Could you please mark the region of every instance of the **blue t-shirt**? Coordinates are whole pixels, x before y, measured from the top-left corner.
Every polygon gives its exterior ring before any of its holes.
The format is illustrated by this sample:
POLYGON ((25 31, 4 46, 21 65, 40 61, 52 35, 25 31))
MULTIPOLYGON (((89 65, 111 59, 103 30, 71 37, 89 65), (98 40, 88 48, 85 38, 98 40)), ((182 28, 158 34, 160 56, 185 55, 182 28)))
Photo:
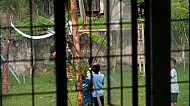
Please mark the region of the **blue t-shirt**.
MULTIPOLYGON (((99 96, 103 96, 104 94, 102 87, 103 87, 103 85, 106 82, 106 79, 105 79, 104 75, 99 73, 99 74, 95 74, 95 73, 93 73, 94 82, 95 82, 96 90, 97 90, 99 96)), ((94 90, 94 92, 92 92, 93 97, 98 97, 96 96, 96 91, 94 90)), ((91 76, 89 75, 88 78, 91 79, 91 76)), ((95 88, 94 88, 95 89, 95 88)))
POLYGON ((83 91, 84 103, 92 103, 92 89, 93 85, 91 80, 90 79, 87 79, 83 80, 82 84, 83 82, 83 91))

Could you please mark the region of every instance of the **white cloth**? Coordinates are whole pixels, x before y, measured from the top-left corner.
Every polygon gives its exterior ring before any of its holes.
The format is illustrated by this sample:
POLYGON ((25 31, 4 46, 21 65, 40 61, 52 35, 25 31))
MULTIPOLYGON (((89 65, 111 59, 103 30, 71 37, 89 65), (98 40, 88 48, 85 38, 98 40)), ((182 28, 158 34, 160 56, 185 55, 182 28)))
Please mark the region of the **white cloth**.
POLYGON ((65 26, 65 27, 69 27, 69 35, 72 35, 72 22, 70 20, 65 26))
POLYGON ((171 69, 170 75, 171 77, 171 93, 179 93, 179 87, 177 77, 177 73, 175 69, 171 69))
POLYGON ((23 36, 31 39, 42 39, 47 38, 55 34, 55 32, 54 31, 49 29, 47 34, 38 36, 34 36, 28 35, 24 33, 15 27, 11 21, 11 25, 15 30, 16 31, 23 36))
MULTIPOLYGON (((49 29, 47 34, 38 36, 32 36, 24 33, 15 27, 13 23, 11 21, 11 25, 15 31, 16 31, 23 36, 31 39, 42 39, 47 38, 55 34, 55 31, 50 29, 49 29)), ((66 26, 64 27, 69 27, 69 35, 72 35, 72 22, 70 21, 64 25, 66 26)))

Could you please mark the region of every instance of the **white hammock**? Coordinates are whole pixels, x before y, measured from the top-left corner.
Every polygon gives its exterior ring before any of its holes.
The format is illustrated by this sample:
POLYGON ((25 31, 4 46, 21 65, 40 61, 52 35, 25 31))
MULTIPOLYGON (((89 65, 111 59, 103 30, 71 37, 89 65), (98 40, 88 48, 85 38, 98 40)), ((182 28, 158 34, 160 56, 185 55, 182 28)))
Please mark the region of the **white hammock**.
MULTIPOLYGON (((16 31, 23 36, 31 39, 42 39, 47 38, 55 34, 55 31, 54 31, 50 29, 49 29, 47 34, 38 36, 34 36, 28 35, 24 33, 15 27, 11 21, 11 25, 14 29, 16 31)), ((69 27, 69 35, 72 35, 72 23, 70 20, 65 26, 65 27, 69 27)))
POLYGON ((48 34, 38 36, 34 36, 28 35, 24 33, 15 27, 11 21, 11 25, 15 30, 16 31, 23 36, 31 39, 42 39, 47 38, 55 34, 56 33, 52 30, 48 30, 48 34))

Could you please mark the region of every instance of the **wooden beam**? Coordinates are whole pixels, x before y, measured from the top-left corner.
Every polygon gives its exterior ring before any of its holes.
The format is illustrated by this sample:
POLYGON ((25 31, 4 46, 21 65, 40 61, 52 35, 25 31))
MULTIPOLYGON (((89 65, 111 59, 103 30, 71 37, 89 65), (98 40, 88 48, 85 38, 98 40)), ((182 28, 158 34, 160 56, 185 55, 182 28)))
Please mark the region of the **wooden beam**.
MULTIPOLYGON (((78 30, 79 33, 86 32, 106 32, 108 30, 106 29, 94 29, 92 30, 78 30)), ((131 28, 126 28, 124 29, 110 29, 110 31, 121 31, 130 30, 131 32, 131 28)), ((138 30, 143 30, 143 28, 138 28, 138 30)))

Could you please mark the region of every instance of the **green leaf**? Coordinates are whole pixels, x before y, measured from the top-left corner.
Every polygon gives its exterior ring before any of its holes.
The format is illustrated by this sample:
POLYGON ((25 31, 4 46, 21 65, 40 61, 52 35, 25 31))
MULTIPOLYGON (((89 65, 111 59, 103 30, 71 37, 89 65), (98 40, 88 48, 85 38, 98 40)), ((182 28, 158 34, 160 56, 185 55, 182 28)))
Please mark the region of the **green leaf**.
MULTIPOLYGON (((94 42, 101 44, 105 47, 107 47, 107 41, 100 36, 100 35, 93 33, 91 33, 91 37, 94 42)), ((90 32, 85 32, 81 33, 81 35, 85 34, 89 36, 87 37, 90 37, 90 32)))
POLYGON ((46 18, 41 16, 37 16, 38 19, 41 24, 49 28, 54 29, 53 26, 54 26, 54 22, 49 19, 46 18))

